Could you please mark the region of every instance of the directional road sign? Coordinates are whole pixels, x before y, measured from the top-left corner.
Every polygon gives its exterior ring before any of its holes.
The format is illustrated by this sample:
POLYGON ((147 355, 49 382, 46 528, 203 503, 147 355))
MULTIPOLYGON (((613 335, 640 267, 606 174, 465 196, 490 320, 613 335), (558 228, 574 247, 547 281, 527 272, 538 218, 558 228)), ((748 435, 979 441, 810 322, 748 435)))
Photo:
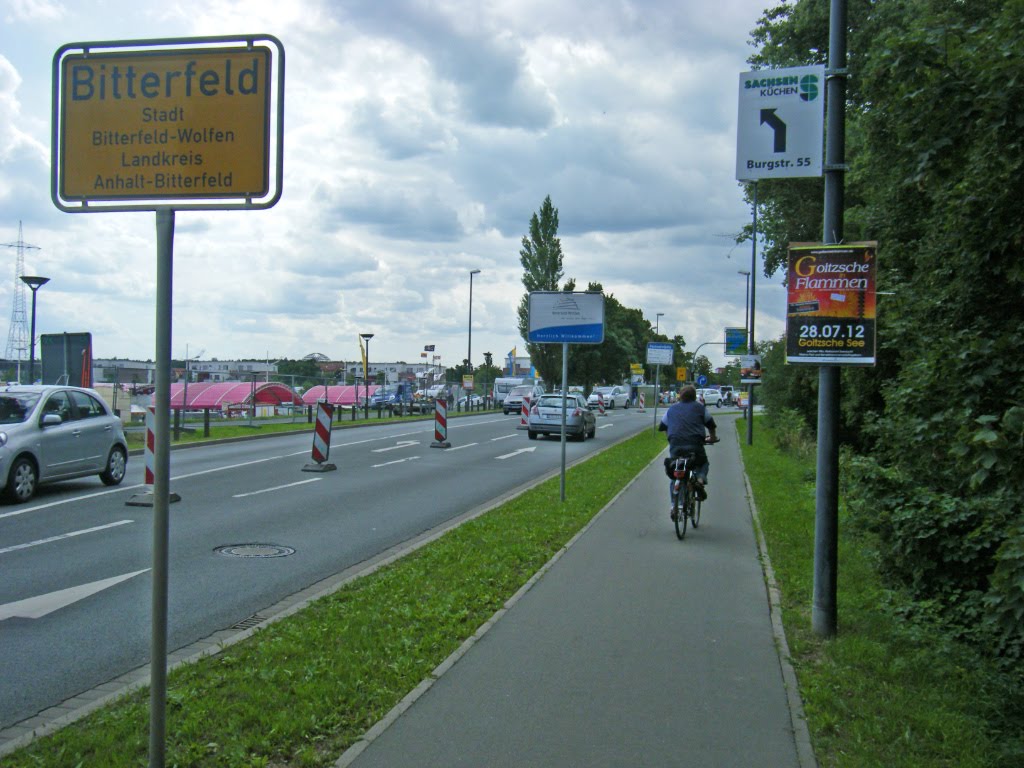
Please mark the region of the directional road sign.
POLYGON ((736 179, 745 181, 766 178, 808 177, 821 176, 824 127, 824 96, 825 66, 807 66, 740 73, 739 79, 739 110, 738 114, 736 179))

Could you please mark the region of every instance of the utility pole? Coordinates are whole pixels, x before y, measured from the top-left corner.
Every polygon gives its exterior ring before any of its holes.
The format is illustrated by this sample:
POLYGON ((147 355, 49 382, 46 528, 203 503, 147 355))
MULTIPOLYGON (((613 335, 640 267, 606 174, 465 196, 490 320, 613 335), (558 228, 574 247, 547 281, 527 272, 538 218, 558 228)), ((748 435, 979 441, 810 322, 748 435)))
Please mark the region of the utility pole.
MULTIPOLYGON (((834 365, 821 365, 819 371, 814 570, 812 610, 812 630, 820 636, 833 637, 837 631, 838 489, 838 478, 840 395, 840 368, 834 365)), ((823 241, 826 245, 841 243, 843 236, 845 152, 845 112, 847 61, 846 0, 831 0, 828 67, 826 74, 826 129, 824 223, 823 241)))
POLYGON ((4 247, 15 248, 17 252, 13 295, 11 320, 5 355, 5 360, 18 360, 18 382, 21 383, 20 365, 27 347, 29 331, 26 309, 25 283, 20 278, 25 275, 25 263, 24 254, 25 250, 39 250, 38 246, 28 244, 23 241, 22 221, 19 221, 18 238, 16 242, 0 244, 4 247))

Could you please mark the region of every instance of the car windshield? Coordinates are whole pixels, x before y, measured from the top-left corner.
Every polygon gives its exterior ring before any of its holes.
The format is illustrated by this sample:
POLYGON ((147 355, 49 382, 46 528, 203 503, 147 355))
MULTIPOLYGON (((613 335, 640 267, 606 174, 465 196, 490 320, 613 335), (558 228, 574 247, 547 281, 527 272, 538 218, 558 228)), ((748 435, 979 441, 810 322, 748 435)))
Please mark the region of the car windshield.
MULTIPOLYGON (((549 395, 541 397, 538 401, 538 407, 548 407, 561 409, 562 405, 562 399, 561 395, 549 395)), ((573 408, 577 407, 577 402, 575 397, 567 397, 566 402, 567 408, 573 408)))
POLYGON ((0 424, 14 424, 23 422, 41 397, 38 393, 27 393, 21 394, 5 393, 0 396, 0 424))
POLYGON ((608 394, 612 392, 614 388, 612 387, 598 387, 593 390, 594 395, 598 393, 604 394, 608 394))
POLYGON ((523 386, 518 386, 513 389, 510 394, 513 395, 521 395, 528 394, 532 393, 534 389, 532 385, 521 385, 523 386))

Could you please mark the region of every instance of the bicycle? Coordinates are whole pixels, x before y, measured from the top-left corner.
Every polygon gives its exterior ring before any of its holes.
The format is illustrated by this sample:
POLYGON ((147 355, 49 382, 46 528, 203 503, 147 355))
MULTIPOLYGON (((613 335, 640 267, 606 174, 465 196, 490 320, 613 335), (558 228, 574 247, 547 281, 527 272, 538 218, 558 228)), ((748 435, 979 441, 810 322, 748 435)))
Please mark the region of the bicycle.
POLYGON ((701 501, 697 495, 693 469, 691 465, 696 460, 696 454, 689 453, 678 457, 674 460, 672 465, 673 485, 672 490, 673 508, 671 517, 674 523, 677 538, 682 541, 685 537, 688 523, 692 522, 693 528, 698 529, 701 509, 701 501))

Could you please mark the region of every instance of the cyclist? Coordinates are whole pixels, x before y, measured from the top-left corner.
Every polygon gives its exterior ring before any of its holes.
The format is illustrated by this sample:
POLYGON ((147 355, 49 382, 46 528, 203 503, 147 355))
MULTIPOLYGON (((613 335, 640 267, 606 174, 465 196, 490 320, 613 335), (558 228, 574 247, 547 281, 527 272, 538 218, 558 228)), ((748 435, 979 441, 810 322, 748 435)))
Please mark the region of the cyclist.
MULTIPOLYGON (((691 384, 681 388, 678 395, 678 402, 669 407, 663 416, 658 429, 667 433, 671 459, 690 453, 696 454, 697 469, 694 474, 698 499, 702 501, 706 499, 707 476, 710 466, 704 447, 705 443, 714 443, 720 440, 716 435, 717 425, 704 404, 697 400, 696 390, 691 384)), ((672 485, 670 481, 670 502, 672 502, 672 485)))

